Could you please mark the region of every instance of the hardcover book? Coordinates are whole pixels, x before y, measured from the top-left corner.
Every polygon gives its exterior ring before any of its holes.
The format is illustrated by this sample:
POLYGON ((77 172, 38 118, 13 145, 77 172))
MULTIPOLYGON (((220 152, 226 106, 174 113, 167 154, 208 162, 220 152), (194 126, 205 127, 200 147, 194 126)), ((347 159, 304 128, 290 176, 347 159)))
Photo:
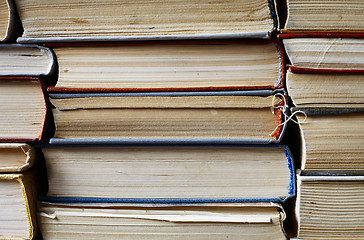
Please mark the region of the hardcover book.
POLYGON ((364 28, 364 17, 363 13, 364 7, 361 0, 350 0, 342 1, 332 0, 328 1, 322 0, 315 1, 309 0, 287 0, 287 9, 288 15, 284 30, 290 32, 350 32, 363 32, 364 28))
POLYGON ((296 68, 290 67, 287 73, 286 80, 287 93, 296 107, 310 107, 333 108, 360 108, 364 106, 364 92, 363 81, 364 73, 347 73, 338 71, 335 73, 323 72, 319 73, 299 72, 295 72, 296 68))
POLYGON ((293 163, 289 149, 285 146, 255 145, 186 145, 182 146, 178 145, 96 145, 52 145, 41 147, 46 161, 49 188, 46 199, 54 201, 73 202, 81 202, 154 203, 205 203, 262 202, 281 202, 294 195, 295 187, 293 163))
POLYGON ((142 239, 155 240, 165 239, 218 240, 227 238, 235 240, 248 239, 257 240, 264 239, 281 240, 286 239, 282 223, 285 217, 282 207, 278 204, 267 203, 251 204, 244 203, 236 204, 196 204, 192 205, 180 204, 138 204, 130 204, 122 205, 108 204, 106 207, 98 204, 85 205, 81 203, 75 204, 58 204, 46 202, 41 202, 39 212, 40 227, 43 237, 47 239, 78 239, 82 238, 93 239, 121 239, 138 240, 142 239))
POLYGON ((364 73, 364 57, 361 55, 364 50, 364 34, 325 33, 298 33, 294 34, 281 34, 277 37, 282 40, 283 44, 295 72, 305 72, 318 73, 322 72, 331 73, 364 73))
POLYGON ((36 192, 32 183, 30 176, 21 174, 0 174, 0 237, 4 239, 33 239, 37 233, 36 210, 36 192))
POLYGON ((47 112, 46 101, 43 94, 43 88, 39 79, 35 77, 4 77, 0 79, 0 142, 30 142, 40 140, 42 137, 46 119, 47 112))
POLYGON ((75 43, 45 44, 52 49, 57 57, 59 72, 59 78, 55 87, 50 87, 49 91, 87 92, 140 91, 174 91, 227 90, 266 89, 275 89, 283 86, 284 72, 284 51, 276 41, 264 40, 202 40, 198 41, 154 41, 91 43, 75 43))
POLYGON ((52 74, 55 60, 53 54, 50 49, 40 46, 36 45, 24 44, 25 45, 17 44, 0 44, 0 77, 7 76, 5 77, 20 76, 35 76, 48 75, 52 74))
POLYGON ((49 1, 45 0, 14 0, 24 29, 24 33, 18 42, 75 41, 116 40, 165 39, 228 38, 269 38, 271 32, 278 28, 278 19, 274 0, 268 0, 198 1, 194 0, 163 1, 163 5, 157 1, 131 1, 119 0, 85 1, 81 3, 70 0, 66 1, 62 0, 49 1))
POLYGON ((27 170, 35 164, 36 160, 36 155, 37 157, 36 151, 33 146, 23 143, 0 143, 0 172, 21 172, 27 170))
POLYGON ((306 116, 298 113, 297 117, 300 122, 300 126, 302 138, 302 164, 301 168, 306 170, 325 171, 345 171, 349 170, 356 171, 360 171, 364 170, 364 144, 363 140, 364 130, 364 114, 363 109, 331 108, 299 108, 292 111, 300 110, 305 112, 306 116))
POLYGON ((298 181, 297 215, 299 218, 299 226, 298 239, 324 239, 333 239, 337 240, 356 239, 363 238, 364 218, 363 212, 364 180, 363 175, 353 176, 348 175, 344 176, 314 176, 306 174, 297 177, 298 181))
POLYGON ((0 3, 0 42, 6 42, 15 41, 16 38, 21 35, 22 31, 22 29, 20 21, 13 2, 12 0, 1 0, 0 3))
POLYGON ((279 93, 272 95, 274 91, 262 91, 205 92, 161 92, 139 93, 112 93, 76 94, 68 93, 50 94, 50 101, 55 107, 53 112, 56 128, 54 137, 51 142, 85 141, 90 142, 115 142, 122 143, 139 142, 170 143, 174 142, 235 143, 264 143, 279 142, 285 127, 284 123, 286 104, 283 94, 279 93))

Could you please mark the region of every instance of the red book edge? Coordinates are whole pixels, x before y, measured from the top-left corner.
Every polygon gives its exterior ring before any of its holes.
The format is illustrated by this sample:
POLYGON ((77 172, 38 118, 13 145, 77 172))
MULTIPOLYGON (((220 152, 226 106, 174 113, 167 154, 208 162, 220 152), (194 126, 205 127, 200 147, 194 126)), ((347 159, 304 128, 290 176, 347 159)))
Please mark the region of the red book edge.
POLYGON ((277 125, 276 129, 271 134, 272 137, 276 140, 278 140, 279 139, 281 134, 282 134, 283 126, 283 118, 285 103, 286 100, 284 98, 283 101, 278 105, 281 107, 276 108, 276 112, 278 116, 277 125))
POLYGON ((277 35, 277 39, 282 39, 301 38, 364 38, 364 33, 362 33, 356 32, 358 33, 350 32, 302 32, 296 32, 298 33, 292 32, 288 32, 286 33, 282 33, 277 35))
POLYGON ((44 114, 42 127, 38 135, 33 138, 0 138, 0 142, 2 143, 13 142, 21 142, 19 143, 26 142, 24 143, 32 142, 41 141, 45 133, 46 122, 47 122, 49 118, 48 115, 47 100, 45 94, 45 86, 42 81, 40 77, 20 76, 0 76, 0 81, 6 80, 25 81, 36 81, 38 82, 43 94, 43 98, 44 114))
POLYGON ((289 71, 293 73, 302 73, 321 74, 364 74, 364 69, 323 69, 307 68, 291 66, 289 66, 289 71))
POLYGON ((172 45, 179 44, 205 44, 203 45, 240 43, 241 44, 269 44, 273 42, 277 45, 280 62, 280 78, 275 84, 267 86, 244 86, 204 87, 167 88, 67 88, 51 86, 47 88, 47 92, 53 92, 88 93, 101 92, 105 93, 118 92, 153 92, 157 91, 162 92, 178 91, 176 92, 189 91, 228 91, 251 90, 272 90, 280 88, 283 88, 285 76, 285 51, 282 42, 273 39, 269 40, 259 39, 254 40, 248 39, 239 40, 235 39, 229 40, 188 40, 166 41, 149 41, 127 42, 89 42, 83 43, 79 42, 59 43, 47 43, 42 46, 51 48, 54 47, 67 47, 110 46, 121 46, 151 44, 157 45, 164 44, 162 45, 168 44, 172 45))

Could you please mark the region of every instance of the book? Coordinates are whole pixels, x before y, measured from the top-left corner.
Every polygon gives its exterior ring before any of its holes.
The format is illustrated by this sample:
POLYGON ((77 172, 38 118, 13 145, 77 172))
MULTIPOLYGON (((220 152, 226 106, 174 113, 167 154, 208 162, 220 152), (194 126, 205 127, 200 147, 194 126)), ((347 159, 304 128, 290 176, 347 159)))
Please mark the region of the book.
POLYGON ((53 55, 50 49, 41 46, 29 44, 0 44, 0 77, 21 76, 33 76, 37 77, 43 75, 51 75, 55 66, 55 60, 53 55))
POLYGON ((51 43, 44 45, 53 49, 57 58, 59 77, 55 87, 50 87, 49 91, 94 92, 121 91, 125 92, 156 91, 198 91, 262 89, 274 89, 283 87, 284 71, 284 51, 278 42, 269 40, 201 40, 189 41, 155 41, 84 43, 51 43))
POLYGON ((295 0, 287 0, 287 18, 284 31, 289 32, 362 32, 364 29, 364 17, 362 13, 364 7, 362 4, 361 0, 334 1, 335 0, 329 1, 295 0))
POLYGON ((4 0, 0 1, 0 42, 8 42, 15 41, 16 38, 21 35, 22 31, 21 23, 20 22, 19 17, 15 8, 15 6, 12 0, 4 0))
POLYGON ((363 181, 364 179, 362 175, 330 176, 314 176, 306 174, 297 177, 298 194, 297 209, 299 220, 299 226, 298 239, 333 239, 337 240, 342 239, 358 239, 363 237, 363 220, 364 216, 363 213, 363 181))
POLYGON ((364 73, 358 73, 340 72, 340 71, 329 73, 331 72, 322 72, 312 73, 303 71, 296 72, 296 68, 290 67, 288 71, 287 70, 286 81, 287 95, 289 95, 293 103, 297 107, 310 107, 333 108, 358 108, 363 107, 364 99, 364 93, 362 83, 364 73))
POLYGON ((50 145, 42 147, 47 169, 49 189, 46 197, 47 201, 66 202, 80 202, 157 203, 209 203, 260 202, 282 202, 294 195, 295 187, 293 163, 289 149, 285 146, 269 145, 199 145, 135 145, 74 145, 50 145))
POLYGON ((271 32, 278 28, 278 20, 275 8, 275 1, 267 0, 199 1, 165 1, 161 4, 156 1, 113 1, 109 0, 97 1, 86 1, 82 3, 71 1, 56 1, 34 0, 30 1, 14 0, 24 29, 22 37, 18 39, 18 42, 74 41, 113 40, 167 39, 181 38, 185 39, 198 38, 240 38, 244 37, 259 38, 269 38, 271 32))
POLYGON ((31 178, 28 174, 12 173, 14 174, 5 174, 1 173, 0 178, 0 237, 4 239, 33 239, 37 233, 36 210, 36 191, 31 178))
MULTIPOLYGON (((297 113, 297 117, 300 122, 300 126, 302 139, 302 165, 300 169, 316 171, 330 171, 334 172, 339 171, 359 171, 364 170, 364 150, 363 145, 364 125, 364 114, 363 109, 331 108, 301 108, 300 110, 305 112, 305 116, 297 113)), ((300 108, 292 110, 295 111, 300 108)))
POLYGON ((23 143, 0 143, 0 172, 22 172, 27 170, 34 165, 36 161, 37 155, 36 151, 33 146, 23 143))
POLYGON ((43 88, 39 78, 35 77, 4 77, 0 79, 0 142, 29 142, 41 140, 46 121, 47 113, 46 101, 43 94, 43 88))
POLYGON ((338 73, 364 73, 364 59, 361 54, 364 50, 364 41, 363 34, 324 33, 297 33, 295 34, 281 34, 277 36, 282 40, 287 54, 293 67, 295 72, 305 72, 318 73, 323 72, 338 73))
POLYGON ((176 205, 170 204, 151 204, 137 205, 129 204, 121 206, 110 204, 106 207, 95 204, 90 205, 78 204, 60 204, 41 202, 39 212, 40 227, 43 237, 47 239, 78 239, 82 238, 93 239, 99 239, 103 238, 112 239, 187 239, 195 240, 200 239, 216 240, 225 238, 232 239, 286 239, 282 225, 285 215, 282 207, 278 204, 267 203, 255 204, 200 204, 190 205, 180 204, 176 205))
POLYGON ((132 142, 145 143, 151 142, 156 143, 188 142, 221 143, 266 143, 279 142, 285 129, 284 118, 286 100, 281 92, 273 95, 274 91, 262 91, 205 92, 160 92, 138 93, 93 93, 88 94, 58 93, 50 94, 50 101, 54 105, 53 114, 56 127, 54 138, 50 141, 54 143, 75 141, 96 142, 109 142, 128 143, 132 142))

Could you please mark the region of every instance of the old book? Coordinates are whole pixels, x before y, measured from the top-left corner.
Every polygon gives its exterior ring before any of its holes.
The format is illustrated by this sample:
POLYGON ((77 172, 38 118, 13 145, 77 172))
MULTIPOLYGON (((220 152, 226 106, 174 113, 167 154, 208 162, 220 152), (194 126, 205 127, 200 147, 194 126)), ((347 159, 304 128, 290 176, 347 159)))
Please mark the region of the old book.
POLYGON ((41 46, 24 44, 25 45, 17 44, 0 44, 0 76, 31 76, 50 75, 53 71, 54 65, 54 57, 50 49, 41 46))
POLYGON ((191 203, 214 202, 257 202, 268 201, 281 202, 293 195, 295 190, 293 163, 289 149, 284 146, 224 145, 162 146, 150 145, 138 146, 122 145, 92 145, 49 145, 42 148, 46 163, 49 189, 47 195, 47 200, 73 202, 83 201, 90 202, 130 202, 191 203))
POLYGON ((41 202, 39 211, 40 229, 45 239, 78 239, 82 238, 93 239, 140 239, 156 240, 165 239, 187 239, 196 240, 207 239, 211 240, 230 239, 236 240, 247 239, 268 239, 281 240, 286 239, 282 225, 285 215, 280 205, 271 203, 249 204, 245 203, 235 204, 196 204, 192 205, 178 204, 146 204, 142 205, 130 204, 123 205, 113 204, 103 207, 98 204, 87 205, 81 204, 56 204, 41 202))
POLYGON ((22 29, 20 21, 16 11, 15 6, 12 0, 1 0, 0 3, 0 42, 5 42, 14 41, 17 37, 21 35, 22 31, 22 29))
POLYGON ((275 89, 283 86, 284 72, 284 51, 276 41, 258 40, 253 41, 245 40, 197 40, 193 41, 149 41, 106 43, 74 43, 46 44, 54 51, 57 58, 59 71, 59 78, 56 86, 49 89, 51 91, 94 92, 117 91, 148 91, 153 90, 163 91, 200 90, 275 89))
POLYGON ((26 0, 14 0, 24 28, 23 36, 18 41, 30 41, 34 42, 57 41, 123 40, 193 38, 230 38, 235 37, 268 38, 278 25, 278 21, 274 0, 264 0, 202 1, 191 0, 165 1, 161 4, 156 1, 126 1, 122 0, 114 1, 110 0, 75 2, 71 0, 66 1, 26 0))
POLYGON ((325 33, 306 33, 300 34, 281 34, 278 36, 283 42, 286 52, 295 71, 318 73, 321 72, 337 72, 354 73, 359 72, 364 73, 364 57, 361 55, 364 50, 364 34, 325 33))
POLYGON ((0 172, 21 172, 27 170, 35 164, 36 160, 36 150, 31 145, 23 143, 0 143, 0 172))
POLYGON ((67 93, 50 95, 50 101, 55 107, 53 112, 56 128, 53 143, 57 140, 95 141, 134 142, 151 142, 167 143, 176 142, 237 143, 267 143, 280 141, 285 126, 284 121, 285 101, 282 94, 272 95, 273 91, 238 91, 236 92, 175 92, 127 93, 115 93, 73 94, 67 93))
POLYGON ((37 231, 36 212, 36 193, 30 176, 21 174, 0 174, 0 237, 4 239, 33 239, 36 235, 37 231))
POLYGON ((364 29, 364 16, 362 13, 364 9, 364 6, 361 0, 348 0, 344 1, 334 0, 327 1, 321 0, 317 1, 309 0, 287 0, 288 16, 284 30, 300 32, 305 31, 314 32, 312 31, 321 32, 362 32, 364 29))
POLYGON ((296 72, 296 68, 289 67, 286 77, 287 94, 291 97, 293 104, 297 107, 308 107, 339 108, 360 108, 364 106, 364 94, 363 79, 364 73, 353 73, 336 71, 338 72, 321 72, 314 73, 300 72, 296 72))
POLYGON ((364 209, 364 176, 316 176, 305 175, 297 177, 298 181, 297 215, 299 218, 299 226, 298 239, 323 239, 327 240, 332 239, 339 240, 356 239, 360 239, 364 237, 363 228, 364 230, 364 217, 363 213, 364 209))
POLYGON ((301 168, 306 170, 325 171, 348 171, 346 170, 359 171, 364 170, 364 144, 363 140, 364 130, 364 114, 363 109, 331 108, 301 108, 300 110, 305 112, 306 116, 299 114, 297 116, 298 120, 301 121, 300 126, 302 138, 302 164, 301 168))
POLYGON ((23 78, 9 77, 4 78, 0 78, 0 142, 27 142, 39 140, 42 138, 43 130, 45 124, 47 112, 46 103, 43 93, 43 89, 39 79, 35 77, 33 78, 27 77, 23 78))

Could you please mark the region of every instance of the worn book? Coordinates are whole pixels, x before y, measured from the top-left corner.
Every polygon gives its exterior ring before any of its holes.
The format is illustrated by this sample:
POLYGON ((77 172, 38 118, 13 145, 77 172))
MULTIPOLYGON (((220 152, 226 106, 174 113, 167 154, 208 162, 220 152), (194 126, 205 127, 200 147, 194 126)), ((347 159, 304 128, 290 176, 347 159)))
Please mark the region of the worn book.
POLYGON ((46 101, 43 92, 43 87, 39 78, 35 77, 1 77, 0 82, 0 142, 29 142, 41 140, 43 134, 43 130, 46 124, 47 116, 47 110, 46 101))
POLYGON ((274 145, 183 145, 117 145, 74 145, 53 145, 43 146, 42 150, 46 161, 49 189, 46 198, 53 201, 78 202, 78 201, 91 202, 147 203, 151 202, 158 203, 244 202, 282 202, 294 195, 295 190, 294 169, 290 151, 286 146, 274 145))
POLYGON ((74 204, 41 202, 38 214, 41 233, 45 239, 101 239, 156 240, 178 239, 203 240, 216 240, 227 239, 238 240, 245 239, 258 240, 263 239, 282 240, 286 239, 282 223, 286 215, 279 204, 266 203, 212 204, 195 204, 191 205, 185 204, 109 204, 105 205, 95 204, 74 204))
POLYGON ((321 70, 315 73, 308 71, 296 71, 296 68, 290 67, 287 72, 286 81, 287 92, 296 107, 307 107, 336 108, 359 108, 364 107, 364 89, 363 84, 364 70, 362 73, 358 72, 346 72, 339 71, 333 72, 325 71, 321 72, 321 70))
POLYGON ((34 147, 28 144, 22 143, 0 143, 0 172, 22 172, 27 170, 31 168, 35 164, 37 157, 37 152, 34 147))
POLYGON ((19 37, 22 33, 22 28, 13 0, 1 0, 0 3, 0 42, 8 42, 15 41, 17 37, 19 37))
POLYGON ((59 78, 55 87, 48 88, 52 91, 87 92, 128 91, 148 91, 152 90, 165 91, 183 91, 212 90, 275 89, 283 86, 284 72, 284 51, 278 41, 262 40, 197 40, 193 41, 155 41, 84 43, 52 43, 44 45, 53 49, 57 58, 59 78))
POLYGON ((350 170, 355 171, 360 170, 364 170, 364 143, 363 139, 364 131, 364 112, 363 108, 354 109, 350 108, 297 108, 292 110, 297 113, 297 117, 300 122, 299 125, 301 130, 302 142, 302 164, 301 168, 306 170, 325 171, 345 171, 350 170))
POLYGON ((294 34, 281 34, 277 37, 282 40, 284 47, 295 72, 304 72, 319 73, 323 72, 332 73, 364 73, 364 57, 361 55, 364 50, 364 34, 323 33, 298 33, 294 34))
POLYGON ((364 7, 361 0, 348 0, 344 1, 334 0, 291 0, 287 0, 287 20, 284 29, 287 32, 302 32, 306 31, 311 32, 363 32, 364 28, 364 14, 363 16, 364 7))
POLYGON ((364 209, 364 175, 348 175, 343 175, 339 176, 331 175, 326 175, 317 176, 306 174, 298 176, 297 214, 299 222, 299 227, 298 238, 310 240, 328 240, 333 239, 338 240, 359 239, 363 238, 364 221, 364 217, 363 213, 364 209))
POLYGON ((70 0, 66 1, 55 0, 50 2, 46 0, 14 0, 24 29, 22 37, 17 41, 22 42, 70 41, 119 40, 162 39, 221 38, 269 38, 271 33, 277 29, 279 23, 276 8, 275 0, 262 0, 200 1, 193 0, 163 1, 163 5, 157 1, 131 1, 119 0, 85 1, 81 3, 70 0))
POLYGON ((45 47, 31 44, 0 44, 0 77, 7 76, 37 76, 48 75, 52 74, 55 67, 55 61, 54 56, 50 49, 45 47))
POLYGON ((286 102, 283 94, 268 90, 262 91, 189 92, 160 92, 138 93, 94 93, 88 94, 58 93, 50 94, 50 101, 54 105, 53 114, 56 127, 55 134, 51 142, 55 143, 75 141, 98 142, 115 142, 122 143, 139 142, 170 143, 174 142, 235 143, 266 143, 279 142, 285 129, 285 118, 286 102))
POLYGON ((36 197, 37 192, 31 178, 28 174, 2 174, 0 176, 0 237, 3 239, 33 239, 37 233, 36 210, 36 197))

